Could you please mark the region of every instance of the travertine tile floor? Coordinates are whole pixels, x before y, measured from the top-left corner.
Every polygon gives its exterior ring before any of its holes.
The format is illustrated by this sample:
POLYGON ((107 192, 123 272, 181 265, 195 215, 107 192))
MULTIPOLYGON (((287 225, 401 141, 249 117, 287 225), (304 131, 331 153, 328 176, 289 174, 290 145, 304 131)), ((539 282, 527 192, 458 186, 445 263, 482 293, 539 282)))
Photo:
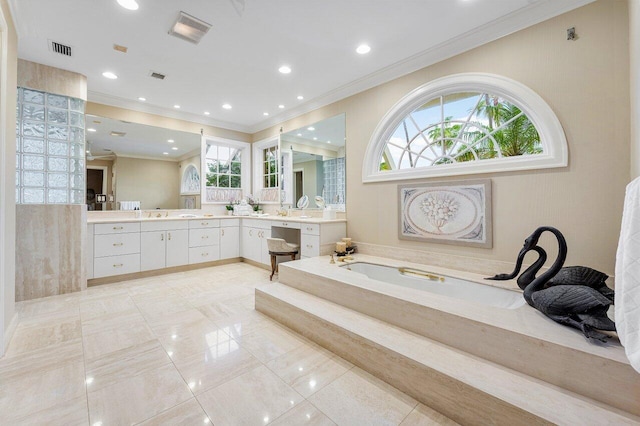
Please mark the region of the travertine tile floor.
POLYGON ((268 272, 243 263, 238 263, 94 287, 79 293, 18 303, 19 322, 5 357, 0 360, 0 425, 207 425, 370 425, 438 425, 455 423, 353 365, 254 310, 254 287, 268 282, 268 272))

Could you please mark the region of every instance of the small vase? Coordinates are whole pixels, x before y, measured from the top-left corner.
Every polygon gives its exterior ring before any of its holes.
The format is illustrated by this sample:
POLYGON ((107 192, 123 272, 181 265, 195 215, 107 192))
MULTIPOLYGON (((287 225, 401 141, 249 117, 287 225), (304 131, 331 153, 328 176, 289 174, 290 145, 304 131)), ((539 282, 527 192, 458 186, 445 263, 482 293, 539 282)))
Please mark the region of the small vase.
POLYGON ((229 216, 233 216, 233 212, 234 214, 233 210, 227 210, 227 215, 229 216))

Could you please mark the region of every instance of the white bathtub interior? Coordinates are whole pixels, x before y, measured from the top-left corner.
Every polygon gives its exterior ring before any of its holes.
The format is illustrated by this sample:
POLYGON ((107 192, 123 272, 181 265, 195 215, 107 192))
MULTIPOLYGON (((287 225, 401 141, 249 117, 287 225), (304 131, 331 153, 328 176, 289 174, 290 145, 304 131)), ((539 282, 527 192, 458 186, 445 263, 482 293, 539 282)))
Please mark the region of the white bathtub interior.
POLYGON ((478 303, 483 305, 507 309, 516 309, 526 305, 521 292, 477 283, 457 278, 415 269, 390 266, 365 262, 354 262, 340 266, 355 273, 362 274, 371 279, 391 284, 446 296, 462 300, 478 303))

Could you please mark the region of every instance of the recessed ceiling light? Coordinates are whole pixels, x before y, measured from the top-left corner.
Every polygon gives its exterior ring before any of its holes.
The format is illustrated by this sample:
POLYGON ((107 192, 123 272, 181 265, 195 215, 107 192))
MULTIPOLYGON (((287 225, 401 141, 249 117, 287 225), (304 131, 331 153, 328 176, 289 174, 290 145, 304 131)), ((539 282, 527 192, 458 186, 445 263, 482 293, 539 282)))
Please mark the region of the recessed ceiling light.
POLYGON ((174 150, 178 150, 178 147, 173 147, 170 149, 174 150))
POLYGON ((317 137, 314 137, 313 140, 317 140, 317 137))
POLYGON ((229 110, 233 108, 232 107, 230 104, 226 103, 222 105, 222 108, 229 110))
POLYGON ((303 100, 304 98, 304 96, 300 95, 298 96, 297 97, 298 100, 303 100))
POLYGON ((297 136, 300 137, 303 135, 301 133, 297 133, 297 136))
POLYGON ((269 113, 267 112, 263 112, 263 116, 269 116, 269 113))
POLYGON ((175 109, 179 109, 182 107, 180 105, 176 104, 174 106, 175 109))
POLYGON ((316 129, 312 126, 311 126, 306 129, 309 131, 313 131, 316 129))
POLYGON ((284 74, 288 74, 292 71, 290 67, 286 65, 283 65, 278 69, 280 73, 284 74))
POLYGON ((330 139, 329 141, 326 142, 330 144, 331 144, 331 143, 330 139))
POLYGON ((134 0, 117 0, 118 4, 124 8, 130 10, 137 10, 139 7, 138 3, 134 0))
POLYGON ((104 72, 102 74, 105 78, 112 79, 117 79, 118 77, 117 75, 112 72, 108 71, 104 72))
POLYGON ((87 128, 87 131, 90 132, 95 132, 98 131, 94 128, 87 128))
POLYGON ((278 106, 279 109, 284 109, 285 107, 285 106, 281 104, 279 105, 278 106))
POLYGON ((172 139, 168 139, 167 142, 169 143, 173 143, 176 142, 172 139))
POLYGON ((138 97, 138 100, 143 102, 146 101, 146 98, 142 97, 138 97))
POLYGON ((361 44, 361 45, 357 47, 356 52, 359 54, 366 54, 370 52, 371 48, 366 44, 361 44))
POLYGON ((204 114, 205 115, 210 115, 210 112, 209 111, 205 111, 204 114))
POLYGON ((170 153, 166 152, 163 152, 163 155, 167 155, 170 153))

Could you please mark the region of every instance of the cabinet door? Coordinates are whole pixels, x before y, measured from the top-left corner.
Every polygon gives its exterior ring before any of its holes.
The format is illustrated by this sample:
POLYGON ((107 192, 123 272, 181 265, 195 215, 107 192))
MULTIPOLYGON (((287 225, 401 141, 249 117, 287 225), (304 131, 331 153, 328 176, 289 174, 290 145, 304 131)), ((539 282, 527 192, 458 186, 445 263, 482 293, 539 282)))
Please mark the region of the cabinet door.
POLYGON ((257 231, 259 232, 260 244, 259 243, 260 252, 257 257, 260 259, 258 261, 264 264, 270 265, 270 256, 268 252, 268 248, 267 239, 271 237, 271 229, 261 229, 257 231))
POLYGON ((239 227, 221 227, 220 230, 220 259, 226 259, 239 257, 240 253, 239 248, 239 227))
POLYGON ((248 227, 243 227, 242 244, 242 256, 247 259, 257 262, 261 262, 260 255, 260 240, 258 236, 259 229, 248 227))
POLYGON ((185 229, 186 230, 177 230, 167 231, 166 246, 166 266, 169 267, 184 265, 189 264, 189 231, 185 229))
POLYGON ((166 264, 165 261, 166 233, 165 231, 155 231, 151 232, 140 232, 140 265, 141 271, 160 269, 164 268, 166 264))

